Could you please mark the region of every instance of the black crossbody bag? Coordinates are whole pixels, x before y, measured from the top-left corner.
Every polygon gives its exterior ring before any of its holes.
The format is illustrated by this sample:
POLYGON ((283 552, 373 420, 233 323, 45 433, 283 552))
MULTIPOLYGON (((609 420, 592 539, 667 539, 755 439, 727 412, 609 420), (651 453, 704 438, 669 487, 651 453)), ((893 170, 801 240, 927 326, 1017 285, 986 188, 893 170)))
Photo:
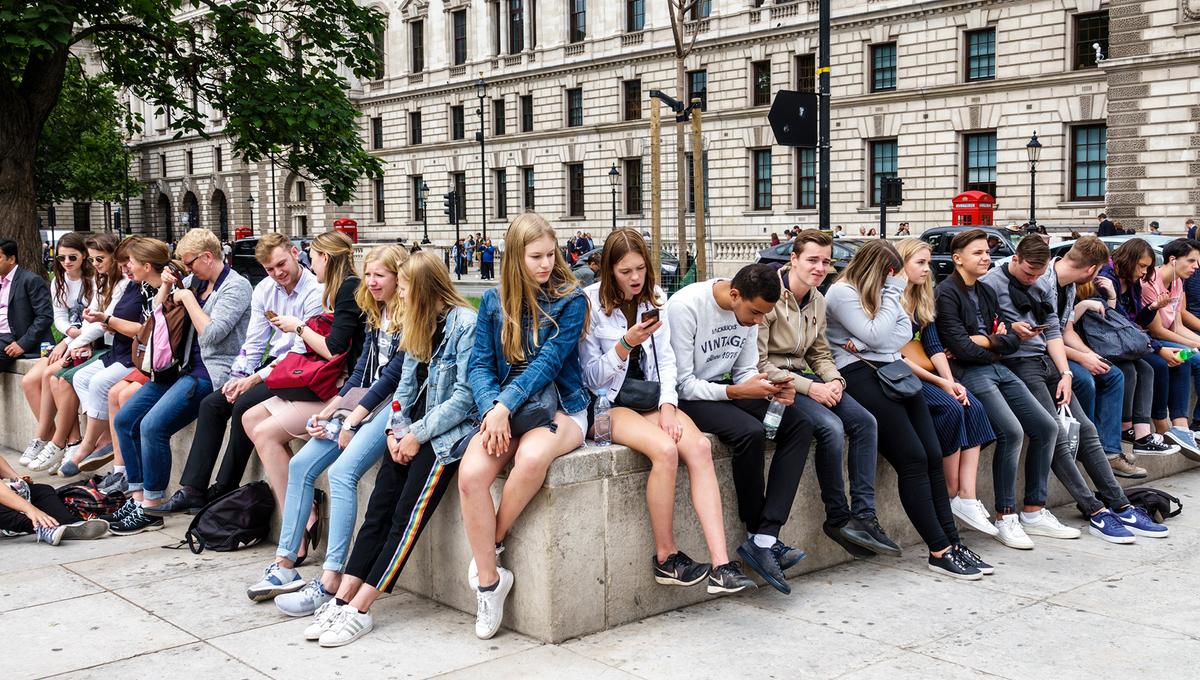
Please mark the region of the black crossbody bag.
POLYGON ((615 406, 627 408, 640 413, 652 411, 657 409, 661 395, 661 377, 653 335, 651 335, 650 340, 655 363, 656 375, 660 380, 651 381, 647 380, 626 378, 622 384, 614 401, 615 406))

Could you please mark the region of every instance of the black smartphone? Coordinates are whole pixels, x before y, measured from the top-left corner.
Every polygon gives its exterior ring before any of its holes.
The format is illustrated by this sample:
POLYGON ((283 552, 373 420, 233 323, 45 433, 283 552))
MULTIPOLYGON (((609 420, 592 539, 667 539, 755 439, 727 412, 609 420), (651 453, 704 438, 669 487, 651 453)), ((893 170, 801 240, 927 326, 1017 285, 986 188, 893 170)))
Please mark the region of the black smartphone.
POLYGON ((660 317, 660 310, 656 308, 643 312, 640 318, 640 323, 655 322, 659 321, 660 317))

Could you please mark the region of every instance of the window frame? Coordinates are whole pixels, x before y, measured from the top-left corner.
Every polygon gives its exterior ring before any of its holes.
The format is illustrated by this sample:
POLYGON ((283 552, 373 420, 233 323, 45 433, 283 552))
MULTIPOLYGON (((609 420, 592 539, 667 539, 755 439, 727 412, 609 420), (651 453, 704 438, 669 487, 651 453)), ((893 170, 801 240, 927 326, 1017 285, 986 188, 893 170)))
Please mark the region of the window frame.
POLYGON ((795 54, 793 61, 795 72, 795 85, 797 92, 816 93, 818 88, 818 77, 816 71, 816 53, 795 54), (811 67, 804 65, 807 63, 811 67))
POLYGON ((965 82, 982 82, 996 79, 996 27, 987 27, 981 29, 964 31, 964 51, 963 74, 965 82), (972 52, 973 47, 972 40, 977 36, 990 35, 990 53, 977 55, 972 52), (971 75, 976 68, 972 61, 978 58, 990 59, 990 69, 983 75, 971 75))
POLYGON ((422 73, 425 69, 424 44, 424 20, 414 20, 409 22, 410 58, 410 71, 413 73, 422 73))
POLYGON ((458 66, 466 64, 468 55, 467 44, 468 39, 467 18, 467 8, 451 11, 451 66, 458 66))
POLYGON ((583 127, 583 91, 581 87, 575 87, 573 88, 567 88, 565 93, 567 114, 566 119, 566 127, 583 127))
POLYGON ((640 120, 642 118, 641 95, 641 78, 622 80, 622 121, 640 120), (636 86, 636 96, 630 97, 633 86, 636 86))
POLYGON ((521 95, 519 101, 521 121, 520 125, 521 132, 532 132, 534 129, 534 106, 533 95, 521 95))
POLYGON ((374 210, 373 215, 375 223, 384 223, 386 219, 385 184, 382 177, 372 179, 373 189, 372 193, 374 210))
POLYGON ((624 199, 623 214, 632 216, 643 215, 644 184, 643 163, 641 158, 622 159, 622 168, 624 191, 624 199))
POLYGON ((755 211, 771 211, 773 207, 773 185, 772 181, 773 169, 773 155, 770 147, 750 149, 751 155, 752 198, 751 209, 755 211), (765 158, 766 164, 762 163, 765 158))
POLYGON ((1104 121, 1070 125, 1069 197, 1071 201, 1088 202, 1101 202, 1106 199, 1107 187, 1107 126, 1104 121), (1089 168, 1094 167, 1099 169, 1099 177, 1088 176, 1081 179, 1079 172, 1080 168, 1079 151, 1079 133, 1098 129, 1101 133, 1097 142, 1088 142, 1087 146, 1097 148, 1101 157, 1097 160, 1087 159, 1083 161, 1089 168), (1099 194, 1081 194, 1077 191, 1080 181, 1088 183, 1097 183, 1100 189, 1099 194))
POLYGON ((979 131, 962 134, 962 155, 963 159, 961 181, 962 192, 974 190, 983 191, 994 197, 996 196, 997 154, 997 132, 993 130, 979 131), (973 164, 973 159, 990 152, 991 161, 990 172, 991 181, 971 181, 971 173, 987 170, 987 166, 973 164), (973 141, 986 139, 990 138, 990 149, 978 149, 972 150, 971 146, 973 141))
POLYGON ((899 154, 898 137, 868 140, 868 205, 872 207, 879 207, 881 199, 881 178, 898 176, 898 164, 899 154), (880 157, 877 153, 878 149, 884 148, 884 145, 892 145, 894 152, 890 156, 893 166, 893 170, 877 170, 878 160, 886 160, 886 157, 880 157))
POLYGON ((372 150, 379 150, 384 148, 383 123, 383 117, 381 115, 371 117, 371 146, 372 150))
POLYGON ((524 0, 507 0, 508 14, 509 21, 508 28, 508 54, 518 54, 524 51, 524 0))
POLYGON ((421 187, 423 183, 423 175, 410 175, 410 183, 413 199, 411 216, 413 221, 423 221, 425 217, 424 211, 427 207, 422 205, 422 200, 421 187))
POLYGON ((1109 10, 1105 9, 1100 11, 1075 13, 1071 15, 1071 70, 1076 71, 1098 68, 1095 58, 1094 51, 1091 45, 1097 42, 1101 44, 1101 52, 1107 56, 1109 47, 1109 40, 1111 36, 1109 10), (1104 37, 1100 38, 1087 33, 1083 33, 1081 23, 1093 19, 1103 20, 1104 37), (1092 36, 1081 39, 1080 34, 1092 36))
POLYGON ((897 91, 898 75, 897 69, 898 59, 898 50, 896 41, 871 44, 868 49, 869 67, 869 76, 868 81, 871 93, 897 91), (891 65, 880 65, 880 59, 878 55, 884 51, 891 49, 891 65), (890 85, 885 76, 881 85, 881 73, 891 72, 890 85))
POLYGON ((534 211, 536 206, 535 183, 535 168, 532 166, 525 166, 521 168, 522 176, 522 206, 524 211, 534 211))
POLYGON ((586 178, 583 162, 566 163, 567 181, 567 217, 574 218, 586 219, 586 178))
POLYGON ((750 65, 751 106, 758 107, 771 105, 771 59, 752 61, 750 65), (765 91, 761 86, 765 76, 765 91))
POLYGON ((626 14, 625 29, 627 33, 635 33, 643 31, 645 27, 645 0, 626 0, 625 6, 626 14))
POLYGON ((460 141, 465 139, 465 105, 459 104, 457 105, 451 105, 449 119, 450 117, 450 141, 460 141))
POLYGON ((409 145, 418 145, 422 144, 422 116, 421 111, 408 111, 409 135, 409 145))
POLYGON ((698 96, 701 102, 700 107, 701 111, 707 112, 707 96, 708 92, 707 83, 707 69, 697 69, 686 72, 688 96, 687 94, 687 101, 683 102, 685 106, 689 105, 692 99, 698 96), (696 89, 695 86, 697 77, 703 78, 704 84, 702 88, 696 89))
POLYGON ((567 0, 568 4, 568 39, 569 44, 576 44, 585 41, 587 37, 586 0, 567 0))
POLYGON ((795 207, 799 210, 812 210, 818 208, 818 156, 816 148, 796 148, 795 152, 796 170, 796 186, 795 207), (806 170, 811 168, 811 174, 806 174, 806 170), (811 195, 811 201, 804 200, 811 195), (812 158, 806 158, 807 154, 812 158))

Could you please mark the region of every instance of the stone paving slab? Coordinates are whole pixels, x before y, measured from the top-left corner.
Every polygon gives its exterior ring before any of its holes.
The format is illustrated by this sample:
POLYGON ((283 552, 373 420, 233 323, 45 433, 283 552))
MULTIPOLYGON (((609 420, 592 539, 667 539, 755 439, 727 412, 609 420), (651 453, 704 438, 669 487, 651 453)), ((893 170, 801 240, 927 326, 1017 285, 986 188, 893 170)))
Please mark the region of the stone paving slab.
POLYGON ((145 678, 187 678, 219 680, 268 680, 268 676, 203 642, 197 642, 85 669, 52 676, 57 680, 112 680, 116 678, 138 679, 145 678))

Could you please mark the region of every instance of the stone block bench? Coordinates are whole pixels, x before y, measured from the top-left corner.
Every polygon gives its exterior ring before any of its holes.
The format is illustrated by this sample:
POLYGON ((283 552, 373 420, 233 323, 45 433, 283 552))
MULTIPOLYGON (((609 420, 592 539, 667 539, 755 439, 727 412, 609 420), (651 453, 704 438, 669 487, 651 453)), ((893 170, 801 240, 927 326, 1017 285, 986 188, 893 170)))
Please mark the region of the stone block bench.
MULTIPOLYGON (((676 588, 655 584, 651 567, 653 545, 645 499, 645 486, 650 467, 646 458, 626 447, 584 447, 553 462, 543 486, 507 539, 503 563, 514 571, 517 582, 506 606, 505 626, 546 642, 558 642, 710 599, 703 586, 676 588)), ((457 489, 452 488, 431 520, 399 582, 400 587, 465 612, 475 613, 475 597, 465 579, 470 555, 458 509, 457 489)), ((807 551, 809 556, 788 574, 795 576, 850 561, 849 555, 820 531, 824 515, 814 474, 805 474, 782 539, 807 551)), ((923 549, 898 500, 895 472, 883 462, 878 467, 876 500, 880 521, 892 537, 910 553, 923 555, 923 549)), ((21 451, 28 442, 35 425, 20 390, 20 374, 0 374, 0 402, 6 416, 0 435, 1 446, 21 451)), ((707 550, 691 504, 686 467, 681 465, 676 493, 675 532, 678 547, 698 560, 707 561, 707 550)), ((714 456, 722 493, 728 547, 731 557, 746 535, 737 518, 729 449, 714 442, 714 456)), ((1194 467, 1194 463, 1179 455, 1138 459, 1150 474, 1146 480, 1121 480, 1128 485, 1138 485, 1194 467)), ((178 479, 194 436, 194 425, 174 436, 172 482, 178 479)), ((991 447, 981 457, 978 486, 986 504, 991 500, 991 447)), ((966 532, 966 539, 985 556, 1007 550, 978 533, 966 532)), ((359 514, 364 513, 376 474, 371 470, 359 484, 359 514)), ((1072 500, 1053 476, 1050 485, 1050 505, 1059 505, 1072 500)), ((253 458, 245 479, 263 478, 257 459, 253 458)), ((1071 512, 1061 517, 1071 525, 1081 524, 1071 512)), ((256 574, 252 568, 245 574, 249 582, 256 574)), ((327 489, 324 475, 317 487, 327 489)), ((492 491, 498 495, 502 479, 492 491)), ((308 576, 317 573, 306 566, 308 576)))

